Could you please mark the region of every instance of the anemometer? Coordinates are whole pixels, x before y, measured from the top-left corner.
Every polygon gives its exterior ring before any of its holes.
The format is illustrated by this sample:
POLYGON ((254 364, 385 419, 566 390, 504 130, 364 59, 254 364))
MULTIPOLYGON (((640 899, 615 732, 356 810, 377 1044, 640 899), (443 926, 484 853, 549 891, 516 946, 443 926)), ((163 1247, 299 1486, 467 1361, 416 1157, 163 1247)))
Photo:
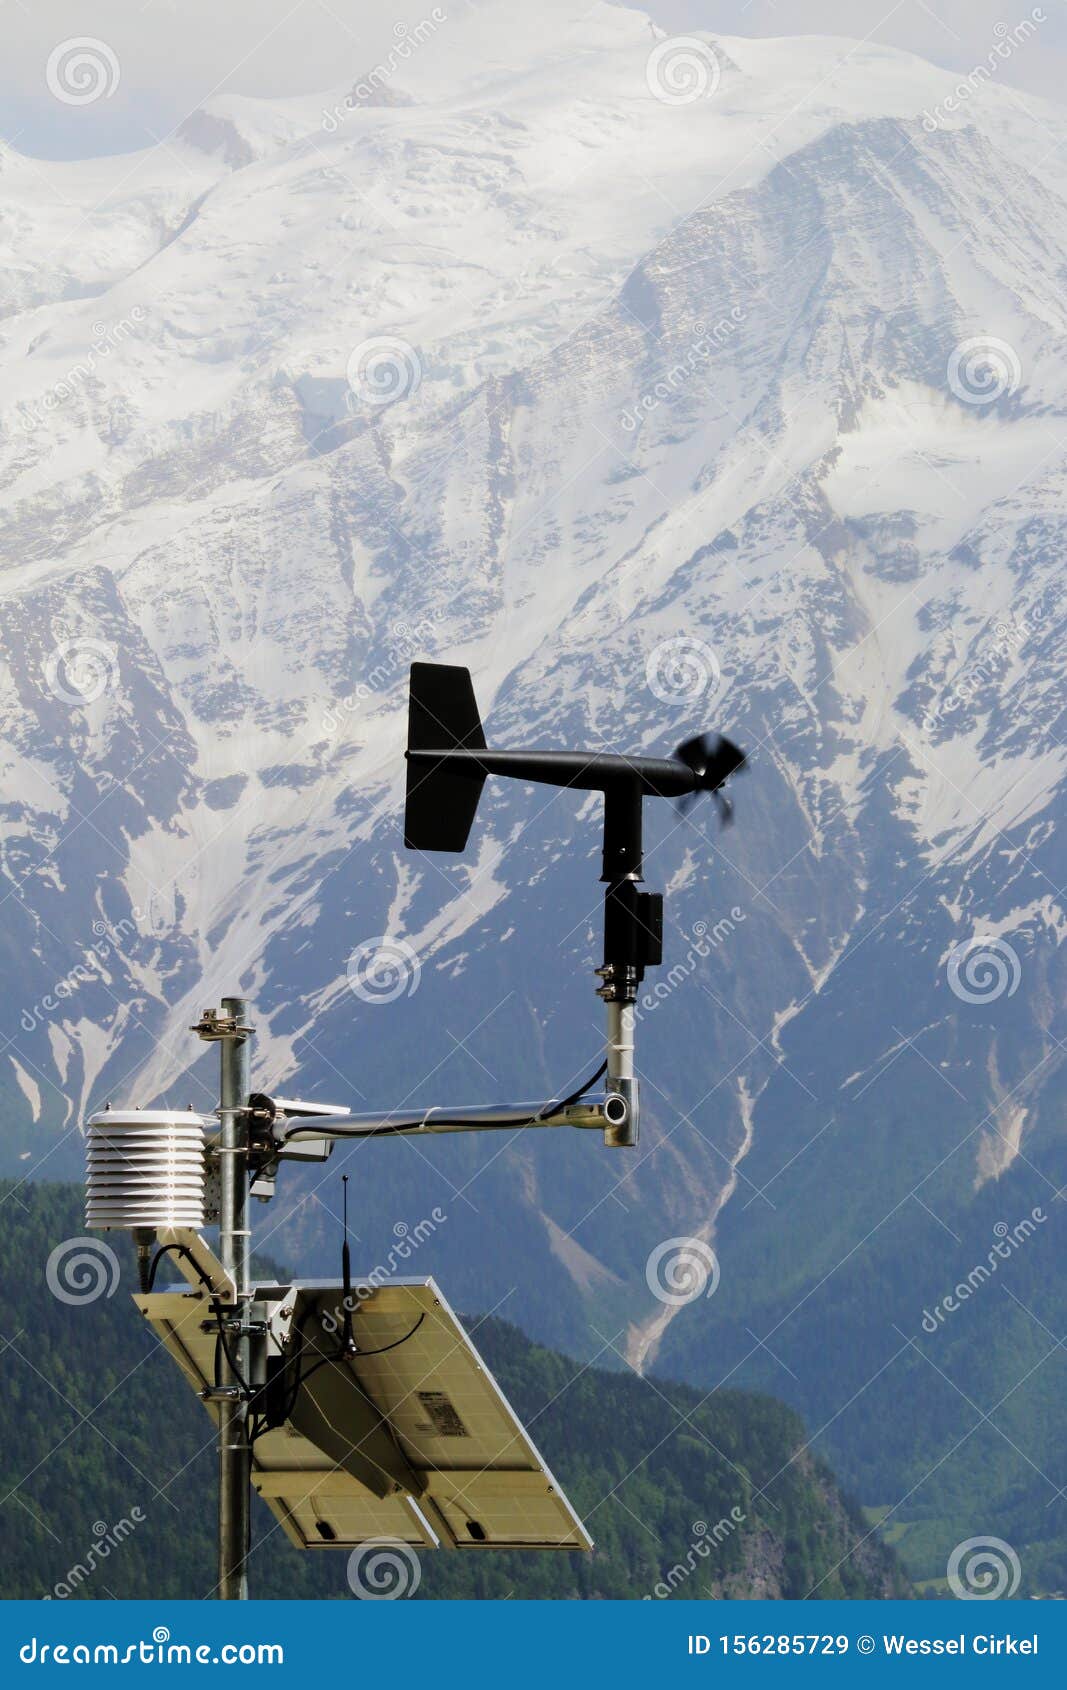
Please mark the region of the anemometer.
POLYGON ((729 776, 744 766, 744 753, 720 736, 704 736, 684 742, 670 759, 591 752, 489 749, 486 743, 468 669, 417 662, 411 666, 404 845, 418 849, 459 853, 465 849, 484 782, 488 775, 603 794, 604 961, 597 972, 602 982, 597 993, 608 1005, 607 1057, 590 1086, 606 1071, 609 1090, 597 1107, 606 1145, 632 1148, 638 1141, 639 1102, 634 1063, 635 1002, 644 972, 662 962, 663 895, 638 891, 643 865, 642 825, 644 797, 675 798, 684 809, 702 790, 715 795, 725 820, 731 811, 722 789, 729 776))
POLYGON ((689 739, 670 758, 487 747, 468 669, 419 662, 411 666, 404 843, 410 850, 463 853, 486 778, 495 776, 603 794, 604 949, 597 990, 607 1007, 606 1057, 598 1071, 578 1089, 548 1102, 429 1108, 405 1113, 351 1114, 346 1107, 266 1094, 251 1087, 248 1005, 236 996, 205 1012, 192 1031, 220 1052, 220 1104, 214 1115, 108 1107, 89 1119, 87 1138, 87 1225, 132 1233, 140 1263, 137 1305, 216 1421, 219 1448, 218 1597, 246 1598, 251 1488, 256 1489, 296 1547, 360 1549, 385 1543, 413 1557, 428 1547, 589 1549, 591 1540, 432 1278, 353 1281, 346 1218, 341 1281, 252 1285, 248 1198, 270 1201, 283 1162, 327 1160, 336 1142, 351 1139, 533 1127, 598 1128, 611 1148, 635 1146, 641 1107, 634 1058, 635 1002, 644 972, 662 962, 663 895, 642 890, 642 805, 646 797, 675 798, 683 809, 701 792, 712 793, 727 820, 726 781, 746 764, 743 752, 718 735, 689 739), (177 1267, 186 1288, 154 1289, 164 1261, 177 1267), (209 1224, 218 1226, 217 1256, 201 1235, 209 1224))

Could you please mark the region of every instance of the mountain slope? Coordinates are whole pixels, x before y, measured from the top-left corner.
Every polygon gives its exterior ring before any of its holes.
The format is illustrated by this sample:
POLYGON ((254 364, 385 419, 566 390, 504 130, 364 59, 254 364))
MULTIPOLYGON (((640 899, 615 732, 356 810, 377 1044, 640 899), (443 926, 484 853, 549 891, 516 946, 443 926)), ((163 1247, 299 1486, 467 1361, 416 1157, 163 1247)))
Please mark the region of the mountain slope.
MULTIPOLYGON (((592 1555, 426 1553, 421 1561, 418 1597, 623 1598, 741 1596, 878 1597, 908 1592, 893 1556, 871 1539, 829 1474, 806 1450, 797 1417, 769 1399, 732 1392, 706 1407, 691 1390, 594 1371, 536 1347, 504 1322, 477 1320, 477 1342, 521 1415, 530 1423, 580 1512, 588 1513, 597 1545, 592 1555)), ((45 1264, 57 1242, 80 1231, 81 1189, 38 1184, 26 1202, 16 1202, 9 1184, 0 1193, 7 1221, 0 1243, 11 1330, 0 1362, 6 1403, 3 1502, 7 1526, 0 1555, 0 1595, 11 1597, 203 1596, 214 1579, 214 1442, 206 1415, 130 1302, 124 1286, 136 1280, 132 1252, 121 1252, 122 1289, 77 1303, 55 1297, 46 1281, 45 1264)), ((258 1504, 249 1577, 257 1597, 348 1596, 345 1555, 301 1555, 258 1504)), ((56 1275, 68 1297, 92 1282, 56 1275)))

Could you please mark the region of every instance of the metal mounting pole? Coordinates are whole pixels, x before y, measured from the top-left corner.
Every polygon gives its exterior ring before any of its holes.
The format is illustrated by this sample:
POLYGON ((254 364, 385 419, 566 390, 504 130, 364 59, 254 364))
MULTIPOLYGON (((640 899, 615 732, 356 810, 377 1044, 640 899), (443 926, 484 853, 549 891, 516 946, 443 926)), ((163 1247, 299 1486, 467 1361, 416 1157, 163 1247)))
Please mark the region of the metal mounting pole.
POLYGON ((602 882, 606 885, 604 913, 604 964, 596 971, 602 981, 598 994, 608 1006, 607 1073, 609 1091, 626 1103, 624 1119, 607 1124, 604 1135, 606 1146, 630 1148, 638 1143, 640 1108, 634 1057, 637 991, 647 966, 657 966, 662 957, 662 896, 638 891, 642 875, 642 787, 632 778, 605 788, 602 882))
MULTIPOLYGON (((244 1380, 249 1378, 249 1352, 250 1238, 247 1213, 248 1197, 247 1106, 250 1089, 250 1030, 245 1025, 247 1006, 243 998, 234 997, 222 999, 220 1023, 220 1206, 219 1259, 236 1285, 235 1327, 228 1342, 244 1380)), ((219 1402, 218 1598, 242 1600, 248 1597, 247 1561, 250 1533, 251 1450, 248 1437, 248 1404, 222 1347, 221 1380, 238 1393, 219 1402)))

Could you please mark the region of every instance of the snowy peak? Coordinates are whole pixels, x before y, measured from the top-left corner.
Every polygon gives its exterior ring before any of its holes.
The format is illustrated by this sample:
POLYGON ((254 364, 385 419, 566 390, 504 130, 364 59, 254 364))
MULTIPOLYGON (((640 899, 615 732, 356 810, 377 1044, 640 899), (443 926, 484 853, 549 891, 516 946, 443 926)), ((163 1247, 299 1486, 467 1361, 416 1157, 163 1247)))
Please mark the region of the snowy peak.
POLYGON ((232 169, 239 169, 256 162, 296 139, 303 133, 302 127, 286 111, 267 102, 235 98, 217 100, 191 114, 182 123, 177 131, 177 139, 200 152, 218 157, 232 169))

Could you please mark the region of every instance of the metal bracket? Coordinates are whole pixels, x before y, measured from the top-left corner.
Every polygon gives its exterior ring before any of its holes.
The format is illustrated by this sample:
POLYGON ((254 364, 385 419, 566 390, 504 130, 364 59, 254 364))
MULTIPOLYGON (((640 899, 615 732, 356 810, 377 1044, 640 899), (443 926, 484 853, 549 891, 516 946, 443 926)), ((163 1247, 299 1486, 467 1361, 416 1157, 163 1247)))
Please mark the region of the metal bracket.
POLYGON ((251 1336, 266 1336, 268 1332, 267 1322, 252 1320, 243 1323, 240 1317, 231 1317, 220 1320, 216 1317, 201 1321, 200 1330, 207 1334, 216 1334, 220 1329, 227 1334, 239 1335, 243 1332, 251 1336))
POLYGON ((228 1039, 243 1039, 254 1033, 255 1029, 248 1025, 239 1024, 235 1016, 222 1014, 213 1008, 203 1010, 200 1020, 189 1029, 206 1042, 217 1042, 228 1039))
POLYGON ((635 1001, 640 977, 636 966, 622 963, 608 962, 594 970, 595 975, 603 980, 603 984, 596 989, 597 995, 606 1002, 631 1003, 635 1001))
POLYGON ((212 1385, 203 1388, 199 1394, 203 1401, 208 1402, 225 1401, 229 1402, 243 1399, 244 1394, 240 1386, 212 1385))

